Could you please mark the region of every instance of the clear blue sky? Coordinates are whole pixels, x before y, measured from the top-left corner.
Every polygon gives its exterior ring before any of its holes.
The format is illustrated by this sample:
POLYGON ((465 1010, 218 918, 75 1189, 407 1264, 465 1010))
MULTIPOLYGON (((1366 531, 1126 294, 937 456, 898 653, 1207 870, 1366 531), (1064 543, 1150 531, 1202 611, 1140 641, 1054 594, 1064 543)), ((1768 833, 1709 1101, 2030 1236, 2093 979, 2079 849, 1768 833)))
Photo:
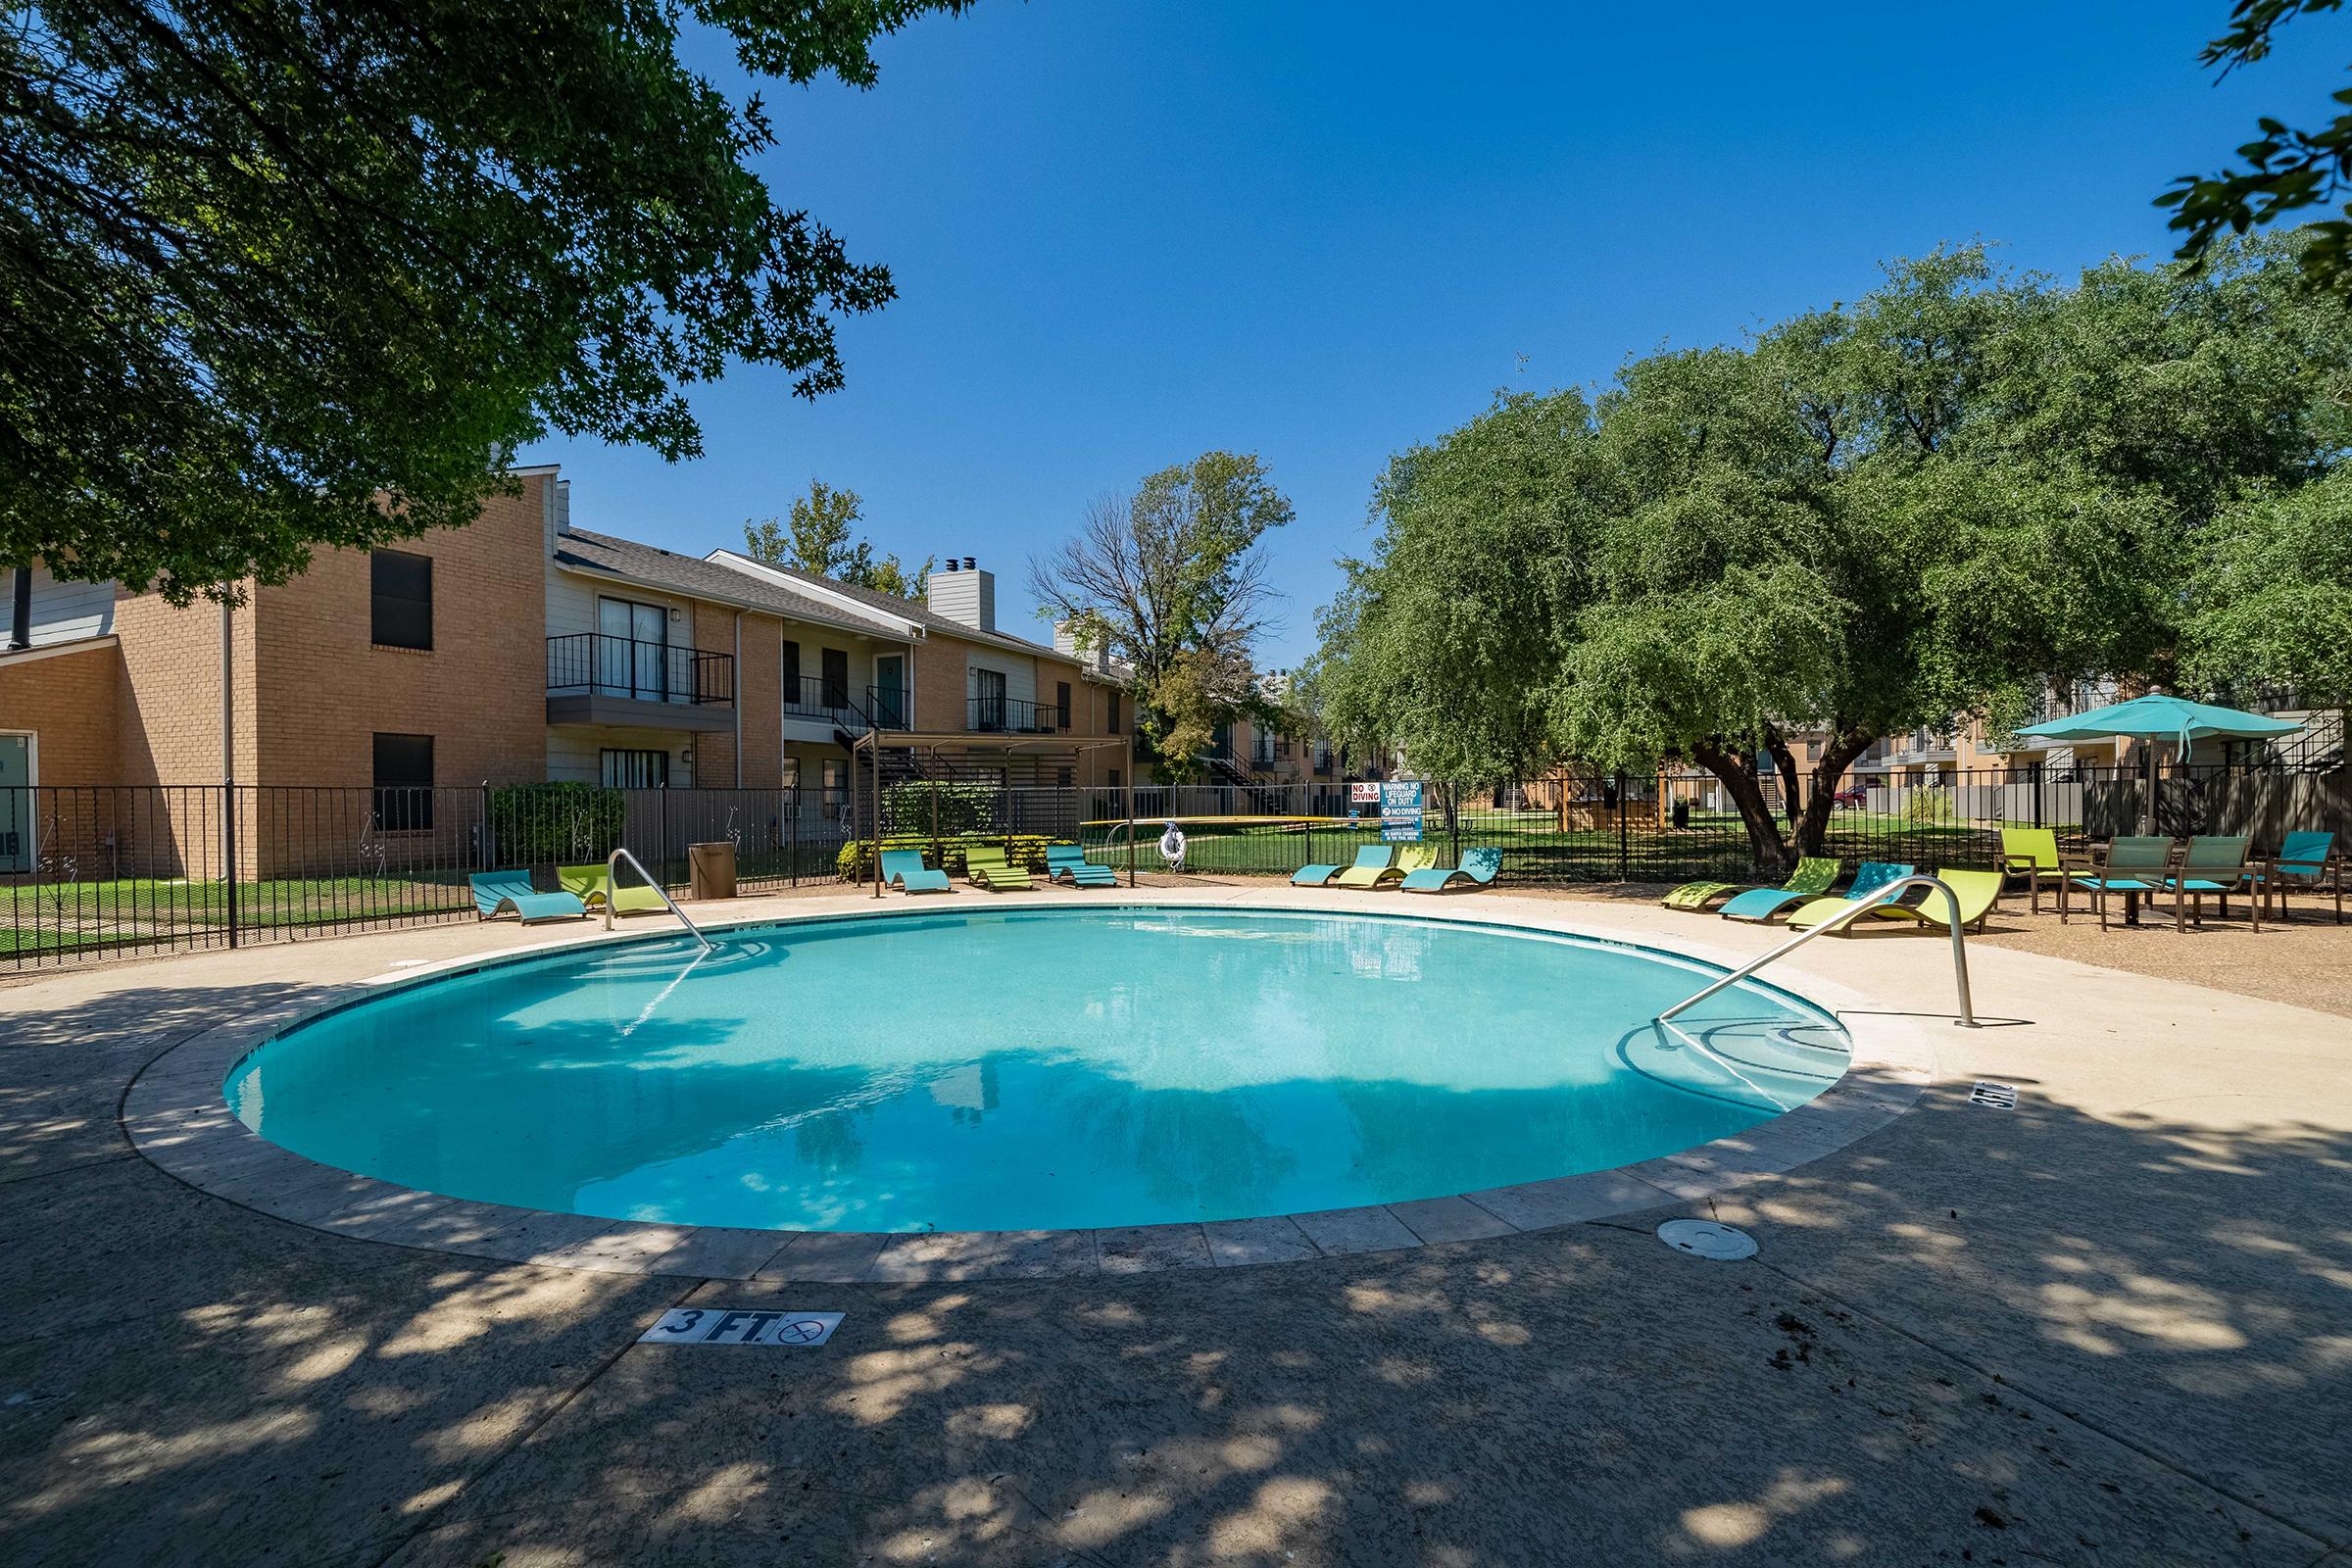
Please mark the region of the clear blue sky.
MULTIPOLYGON (((965 17, 928 19, 882 44, 875 89, 767 87, 782 140, 762 166, 779 202, 809 211, 896 277, 899 301, 841 329, 848 388, 809 405, 776 371, 741 371, 696 395, 708 456, 675 467, 645 452, 552 440, 526 456, 564 465, 577 521, 691 553, 739 542, 743 519, 780 514, 814 475, 865 497, 868 536, 912 561, 953 550, 998 571, 1001 619, 1035 634, 1025 563, 1072 531, 1088 499, 1211 447, 1258 452, 1298 507, 1298 521, 1270 538, 1285 623, 1260 652, 1265 666, 1291 666, 1312 649, 1314 612, 1337 584, 1334 557, 1364 550, 1368 487, 1390 454, 1472 417, 1495 389, 1603 382, 1627 355, 1736 339, 1750 327, 1870 287, 1878 260, 1984 237, 2015 267, 2066 273, 2108 255, 2170 251, 2152 196, 2180 172, 2217 167, 2264 111, 2311 124, 2342 78, 2352 26, 2323 16, 2288 27, 2278 56, 2216 88, 2193 57, 2228 13, 2227 0, 1959 7, 1657 5, 1585 16, 1586 7, 985 0, 965 17)), ((697 63, 731 89, 741 81, 729 55, 702 43, 697 63)))

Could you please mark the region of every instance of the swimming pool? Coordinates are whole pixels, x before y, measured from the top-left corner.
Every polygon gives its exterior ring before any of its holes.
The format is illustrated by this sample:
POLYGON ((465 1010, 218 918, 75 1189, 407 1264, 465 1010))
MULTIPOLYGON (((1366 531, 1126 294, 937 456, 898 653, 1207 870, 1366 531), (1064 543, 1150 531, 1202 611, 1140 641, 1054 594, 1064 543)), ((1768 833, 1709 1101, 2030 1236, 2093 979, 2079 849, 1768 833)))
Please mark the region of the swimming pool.
POLYGON ((1850 1046, 1834 1018, 1778 989, 1743 982, 1659 1032, 1649 1019, 1720 970, 1654 951, 1511 927, 1396 916, 1119 906, 937 911, 782 923, 723 932, 708 956, 681 938, 593 947, 429 980, 327 1013, 265 1045, 235 1066, 224 1087, 232 1111, 258 1134, 322 1163, 455 1197, 611 1218, 756 1228, 870 1231, 1042 1230, 1241 1218, 1406 1200, 1611 1168, 1728 1136, 1813 1097, 1841 1075, 1850 1046))

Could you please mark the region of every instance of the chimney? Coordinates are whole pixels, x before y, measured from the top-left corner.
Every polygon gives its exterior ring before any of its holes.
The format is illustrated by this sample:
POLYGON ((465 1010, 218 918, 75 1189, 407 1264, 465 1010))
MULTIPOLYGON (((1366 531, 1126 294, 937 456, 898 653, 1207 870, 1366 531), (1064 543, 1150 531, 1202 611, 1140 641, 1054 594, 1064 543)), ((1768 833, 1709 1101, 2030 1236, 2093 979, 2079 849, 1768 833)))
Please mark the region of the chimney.
POLYGON ((1054 646, 1057 652, 1078 662, 1085 667, 1098 673, 1107 674, 1109 666, 1107 644, 1100 640, 1083 652, 1078 649, 1074 629, 1068 620, 1058 620, 1054 622, 1054 646))
POLYGON ((954 557, 949 558, 948 569, 932 573, 928 588, 928 608, 936 614, 978 631, 996 632, 993 572, 977 568, 975 559, 967 556, 962 558, 959 570, 954 557))

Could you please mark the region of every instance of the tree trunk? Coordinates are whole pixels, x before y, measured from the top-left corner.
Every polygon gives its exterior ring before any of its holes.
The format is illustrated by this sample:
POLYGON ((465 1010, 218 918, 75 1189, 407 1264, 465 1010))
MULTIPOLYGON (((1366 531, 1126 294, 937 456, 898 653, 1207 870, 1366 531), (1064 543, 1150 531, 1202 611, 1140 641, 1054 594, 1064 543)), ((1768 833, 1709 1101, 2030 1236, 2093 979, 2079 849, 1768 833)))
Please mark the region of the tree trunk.
POLYGON ((1800 799, 1798 762, 1777 728, 1767 726, 1764 733, 1765 746, 1773 760, 1784 789, 1786 814, 1791 831, 1798 826, 1800 799))
POLYGON ((1826 829, 1835 806, 1835 797, 1847 766, 1871 745, 1876 733, 1841 722, 1834 727, 1815 767, 1805 808, 1795 826, 1797 854, 1819 857, 1825 853, 1826 829))
POLYGON ((1735 802, 1750 840, 1752 862, 1759 875, 1783 876, 1790 866, 1790 857, 1778 820, 1760 790, 1753 753, 1711 740, 1690 748, 1691 759, 1721 779, 1735 802))

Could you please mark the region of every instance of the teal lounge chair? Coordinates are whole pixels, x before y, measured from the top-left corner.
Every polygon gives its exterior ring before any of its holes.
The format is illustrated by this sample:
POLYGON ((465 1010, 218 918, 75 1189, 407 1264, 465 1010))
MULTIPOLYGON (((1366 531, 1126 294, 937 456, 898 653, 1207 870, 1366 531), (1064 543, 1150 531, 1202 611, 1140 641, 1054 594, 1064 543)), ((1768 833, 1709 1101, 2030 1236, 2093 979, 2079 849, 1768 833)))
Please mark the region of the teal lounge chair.
MULTIPOLYGON (((1331 883, 1334 877, 1342 874, 1344 868, 1337 864, 1312 864, 1300 868, 1291 879, 1293 886, 1323 886, 1331 883)), ((1346 870, 1382 869, 1388 868, 1391 853, 1386 845, 1365 845, 1358 848, 1354 863, 1346 870)))
POLYGON ((2087 874, 2069 876, 2060 886, 2059 913, 2063 924, 2070 919, 2070 892, 2087 892, 2103 931, 2108 927, 2107 900, 2119 894, 2127 898, 2127 915, 2135 911, 2135 899, 2154 896, 2164 889, 2174 850, 2174 841, 2164 836, 2121 836, 2101 848, 2094 847, 2087 874))
POLYGON ((903 893, 931 892, 954 892, 946 871, 926 867, 920 851, 914 850, 882 851, 880 870, 884 886, 898 886, 903 893))
MULTIPOLYGON (((1884 888, 1917 872, 1913 863, 1865 862, 1859 866, 1851 884, 1842 896, 1808 898, 1788 917, 1791 928, 1819 923, 1855 905, 1882 902, 1884 888)), ((1734 917, 1734 906, 1742 901, 1735 900, 1723 912, 1734 917)))
MULTIPOLYGON (((1715 898, 1728 894, 1738 895, 1732 902, 1739 905, 1751 894, 1809 897, 1829 892, 1842 870, 1842 861, 1836 858, 1802 858, 1794 871, 1780 888, 1759 888, 1749 884, 1704 881, 1689 883, 1675 889, 1660 901, 1667 907, 1701 910, 1715 898)), ((1764 919, 1781 905, 1768 898, 1748 901, 1742 908, 1770 907, 1765 914, 1743 913, 1734 917, 1764 919)))
POLYGON ((581 898, 569 892, 539 893, 533 890, 528 869, 517 868, 474 873, 468 877, 479 919, 490 919, 511 911, 523 923, 564 918, 584 918, 588 912, 581 898))
POLYGON ((2254 873, 2254 881, 2266 906, 2272 897, 2278 897, 2279 919, 2287 918, 2286 895, 2293 891, 2308 891, 2319 897, 2332 893, 2336 924, 2343 924, 2344 858, 2335 845, 2336 834, 2329 831, 2299 831, 2286 834, 2278 854, 2254 873))
POLYGON ((1730 900, 1719 912, 1726 918, 1766 924, 1791 909, 1819 902, 1835 902, 1866 896, 1892 881, 1913 873, 1913 865, 1885 862, 1861 862, 1847 891, 1834 899, 1828 897, 1843 862, 1829 858, 1829 874, 1825 877, 1820 870, 1823 859, 1805 858, 1784 888, 1754 888, 1730 900))
POLYGON ((1501 851, 1494 848, 1475 848, 1463 853, 1459 867, 1446 868, 1443 867, 1408 871, 1401 885, 1403 892, 1438 893, 1446 889, 1453 879, 1462 878, 1476 887, 1491 886, 1498 872, 1501 861, 1501 851))
POLYGON ((1116 875, 1111 867, 1091 862, 1086 858, 1084 850, 1076 845, 1050 845, 1045 849, 1048 881, 1057 883, 1067 877, 1072 887, 1116 887, 1116 875))

